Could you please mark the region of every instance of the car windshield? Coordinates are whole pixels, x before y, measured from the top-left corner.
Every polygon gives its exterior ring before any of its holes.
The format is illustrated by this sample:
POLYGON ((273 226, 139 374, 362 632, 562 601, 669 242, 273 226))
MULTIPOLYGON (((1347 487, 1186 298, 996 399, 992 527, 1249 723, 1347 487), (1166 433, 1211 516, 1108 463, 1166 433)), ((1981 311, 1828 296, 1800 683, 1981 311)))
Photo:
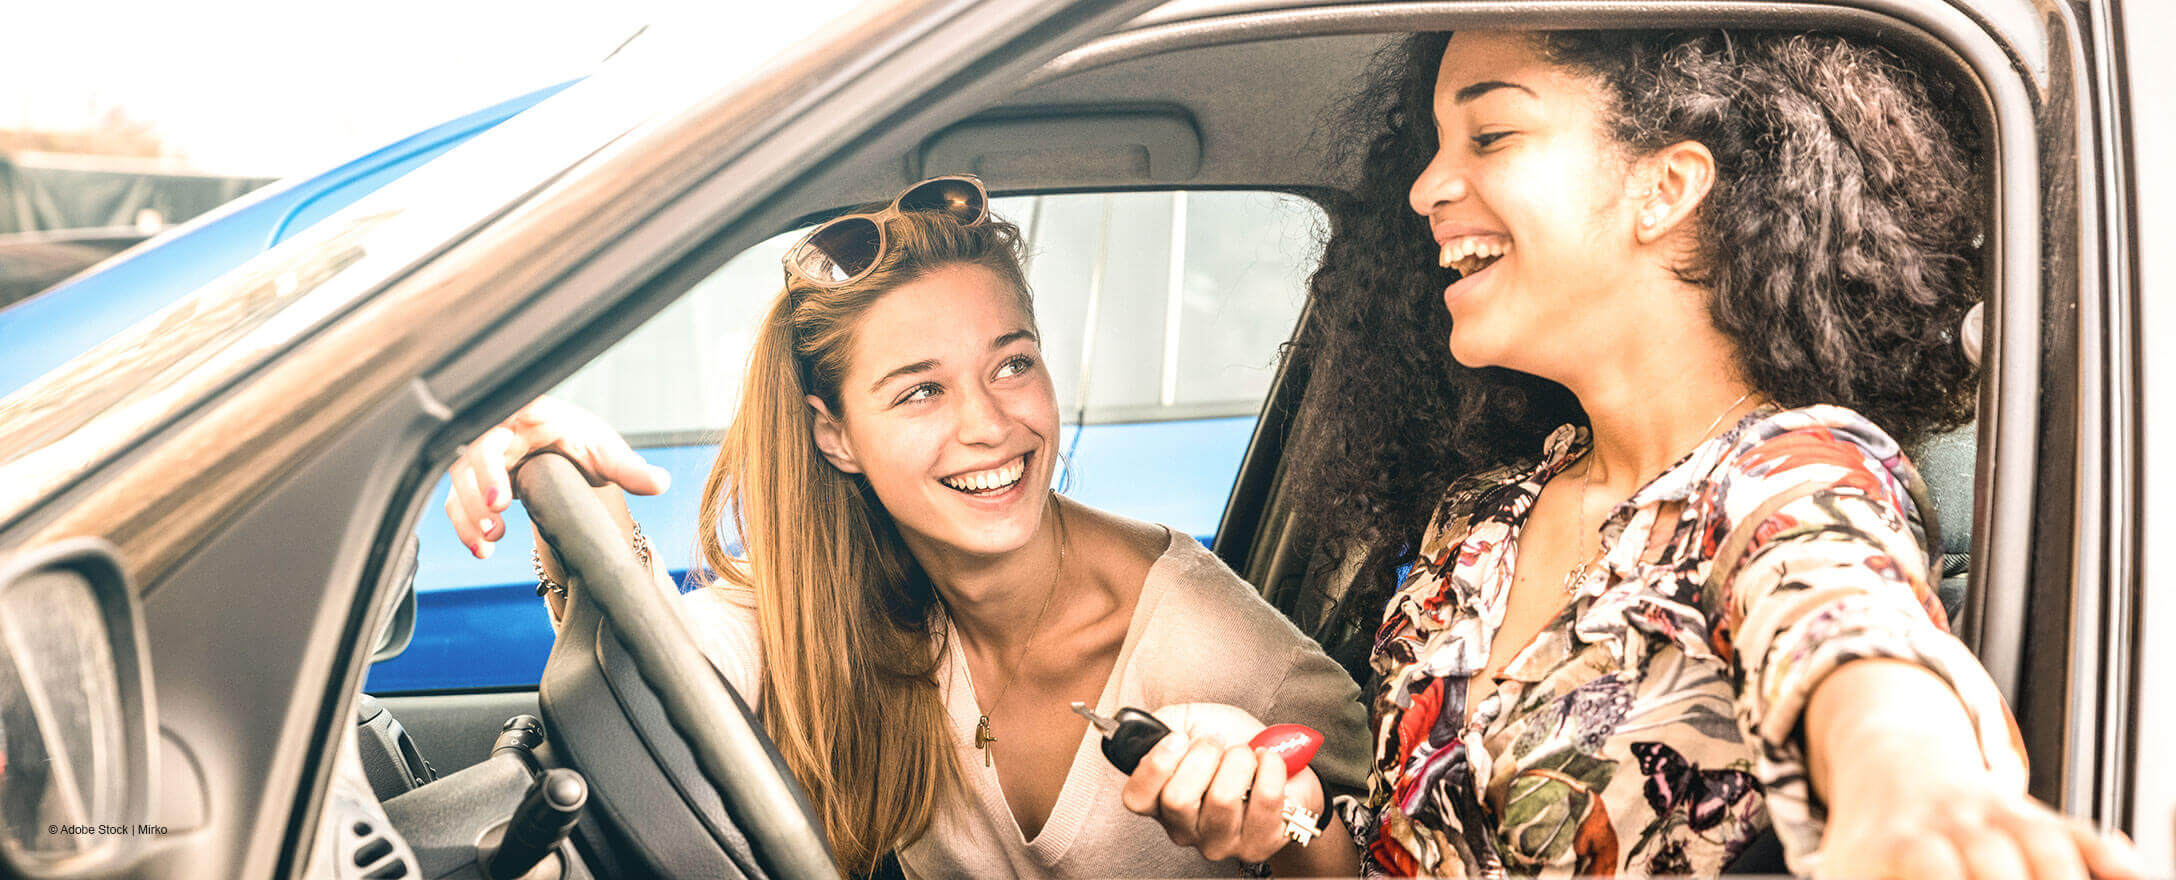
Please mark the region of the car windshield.
POLYGON ((0 400, 0 522, 103 461, 120 448, 298 340, 312 328, 353 308, 390 280, 535 193, 568 169, 609 151, 625 136, 683 111, 706 96, 729 92, 763 72, 767 61, 857 8, 844 0, 793 6, 793 13, 751 18, 726 27, 685 20, 651 28, 593 76, 573 86, 167 306, 0 400))

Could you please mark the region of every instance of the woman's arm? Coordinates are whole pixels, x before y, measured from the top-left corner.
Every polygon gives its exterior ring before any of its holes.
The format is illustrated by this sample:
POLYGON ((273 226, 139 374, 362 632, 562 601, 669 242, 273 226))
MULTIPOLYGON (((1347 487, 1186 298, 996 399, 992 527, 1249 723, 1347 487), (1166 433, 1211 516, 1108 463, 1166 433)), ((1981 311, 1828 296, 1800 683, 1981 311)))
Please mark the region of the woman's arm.
MULTIPOLYGON (((623 539, 631 543, 636 525, 626 502, 625 493, 613 484, 593 487, 593 490, 604 503, 623 539)), ((546 575, 556 584, 567 584, 567 577, 556 556, 532 524, 534 551, 546 575)), ((660 591, 669 596, 680 592, 653 551, 649 559, 650 575, 660 591)), ((566 598, 556 591, 545 591, 545 603, 555 630, 564 615, 566 598)))
MULTIPOLYGON (((750 707, 759 705, 762 684, 761 651, 752 593, 724 591, 714 585, 682 594, 668 573, 666 564, 653 552, 650 558, 650 574, 657 589, 674 598, 697 645, 750 707)), ((624 538, 631 540, 635 526, 623 492, 614 484, 593 487, 624 538)), ((547 576, 557 583, 566 584, 566 575, 548 546, 536 536, 536 551, 547 576)), ((553 628, 556 632, 564 616, 566 599, 557 592, 546 591, 545 602, 553 628)))
MULTIPOLYGON (((532 453, 556 451, 571 460, 596 488, 625 535, 632 536, 633 524, 620 489, 651 496, 667 490, 670 476, 663 469, 647 464, 607 423, 576 406, 542 396, 465 446, 447 474, 452 485, 444 510, 463 543, 477 558, 488 558, 495 542, 506 537, 504 513, 512 504, 511 470, 532 453)), ((556 559, 538 536, 535 543, 546 574, 559 583, 566 582, 556 559)), ((551 594, 546 601, 555 625, 562 611, 560 597, 551 594)), ((653 564, 653 576, 663 580, 663 573, 653 564)))
POLYGON ((1813 788, 1830 809, 1819 874, 1832 877, 1993 878, 2026 877, 2051 878, 2141 878, 2144 868, 2127 842, 2103 838, 2084 822, 2067 819, 2021 793, 1993 783, 1976 745, 1976 732, 1951 686, 1922 666, 1896 660, 1870 659, 1843 664, 1818 683, 1803 718, 1813 788))
POLYGON ((1913 518, 1931 515, 1910 470, 1887 437, 1869 424, 1842 421, 1776 434, 1742 454, 1718 506, 1730 520, 1710 577, 1717 629, 1710 640, 1730 647, 1741 670, 1740 721, 1763 755, 1759 767, 1772 819, 1797 868, 1835 877, 1989 878, 2030 876, 2083 879, 2086 866, 2112 877, 2136 877, 2121 852, 2026 796, 2023 748, 1997 688, 1966 647, 1947 633, 1927 582, 1929 558, 1913 518))
POLYGON ((542 396, 465 446, 447 473, 452 486, 444 509, 465 546, 478 558, 488 557, 495 542, 505 537, 502 513, 512 504, 511 470, 529 455, 546 451, 559 452, 575 464, 594 487, 619 486, 637 494, 654 495, 667 490, 670 476, 664 469, 648 464, 606 423, 576 406, 542 396))

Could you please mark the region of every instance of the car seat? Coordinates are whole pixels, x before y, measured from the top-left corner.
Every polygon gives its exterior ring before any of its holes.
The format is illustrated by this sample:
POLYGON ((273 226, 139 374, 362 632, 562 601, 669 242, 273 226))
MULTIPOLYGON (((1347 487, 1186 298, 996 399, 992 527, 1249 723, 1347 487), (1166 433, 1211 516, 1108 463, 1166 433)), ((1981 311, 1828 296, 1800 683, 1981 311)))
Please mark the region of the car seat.
POLYGON ((1963 610, 1970 556, 1976 461, 1976 424, 1968 424, 1962 428, 1935 436, 1924 442, 1912 457, 1926 484, 1935 506, 1933 521, 1937 524, 1940 539, 1939 558, 1930 561, 1937 594, 1953 627, 1963 610))

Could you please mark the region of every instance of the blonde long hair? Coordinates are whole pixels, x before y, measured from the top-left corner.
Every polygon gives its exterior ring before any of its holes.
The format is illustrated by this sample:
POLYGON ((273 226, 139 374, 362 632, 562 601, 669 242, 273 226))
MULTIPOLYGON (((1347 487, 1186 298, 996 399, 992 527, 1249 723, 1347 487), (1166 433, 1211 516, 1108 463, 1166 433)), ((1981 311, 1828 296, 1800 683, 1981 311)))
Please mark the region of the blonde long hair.
POLYGON ((886 293, 943 266, 982 265, 1013 285, 1033 321, 1018 228, 993 216, 971 227, 934 214, 908 213, 887 222, 888 250, 871 275, 850 285, 823 289, 793 278, 768 310, 752 351, 739 406, 704 489, 699 518, 700 551, 717 580, 752 589, 756 597, 764 675, 759 714, 789 767, 809 792, 842 869, 869 874, 884 854, 918 838, 929 826, 939 801, 962 785, 939 683, 941 607, 930 583, 864 478, 835 469, 814 446, 811 393, 843 418, 839 393, 861 317, 886 293), (728 555, 719 532, 728 517, 739 527, 745 558, 728 555))

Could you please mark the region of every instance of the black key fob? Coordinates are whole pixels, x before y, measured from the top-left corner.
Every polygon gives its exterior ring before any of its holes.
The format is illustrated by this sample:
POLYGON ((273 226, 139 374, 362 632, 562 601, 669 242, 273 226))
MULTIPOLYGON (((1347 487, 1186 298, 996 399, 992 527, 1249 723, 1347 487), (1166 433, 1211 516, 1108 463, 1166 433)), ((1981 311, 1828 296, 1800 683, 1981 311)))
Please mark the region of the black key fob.
POLYGON ((1113 720, 1119 724, 1117 729, 1104 738, 1101 747, 1103 753, 1121 773, 1130 775, 1136 768, 1140 760, 1159 742, 1172 731, 1148 712, 1130 707, 1119 710, 1113 720))

